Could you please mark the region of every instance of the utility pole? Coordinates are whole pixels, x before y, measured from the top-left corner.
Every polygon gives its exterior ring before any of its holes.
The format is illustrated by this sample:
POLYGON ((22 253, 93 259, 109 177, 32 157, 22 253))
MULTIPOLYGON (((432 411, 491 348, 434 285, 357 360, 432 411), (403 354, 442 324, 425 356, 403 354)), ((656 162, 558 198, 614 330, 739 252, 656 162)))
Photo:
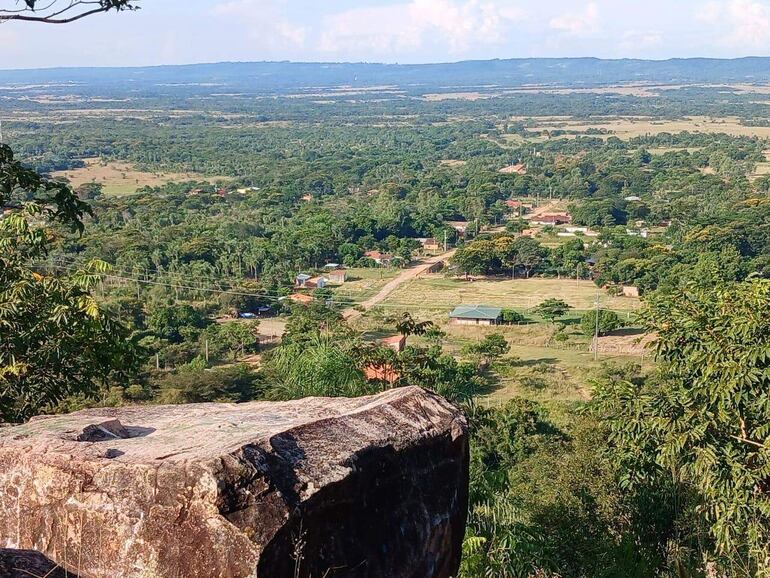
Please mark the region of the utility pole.
POLYGON ((598 347, 599 343, 598 339, 599 335, 599 328, 600 298, 600 294, 597 289, 596 299, 595 320, 594 348, 594 361, 598 360, 598 347))
POLYGON ((209 361, 209 345, 208 338, 206 338, 205 341, 205 358, 207 365, 209 361))
POLYGON ((446 229, 444 231, 444 252, 447 252, 447 239, 448 233, 446 229))

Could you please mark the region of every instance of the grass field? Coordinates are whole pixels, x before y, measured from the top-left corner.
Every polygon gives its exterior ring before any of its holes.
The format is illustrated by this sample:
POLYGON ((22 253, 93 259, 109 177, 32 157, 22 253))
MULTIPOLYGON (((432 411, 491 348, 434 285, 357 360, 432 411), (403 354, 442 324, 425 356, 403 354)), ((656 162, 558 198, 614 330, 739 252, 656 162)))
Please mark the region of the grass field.
POLYGON ((600 355, 599 359, 595 361, 591 352, 545 347, 512 345, 510 353, 493 365, 491 374, 492 388, 482 401, 487 405, 497 405, 515 397, 522 397, 538 401, 584 401, 590 399, 597 370, 605 363, 642 363, 645 367, 649 366, 649 360, 642 361, 639 357, 616 355, 600 355))
MULTIPOLYGON (((670 133, 680 133, 686 131, 698 133, 724 133, 735 136, 757 136, 761 138, 770 138, 770 127, 755 127, 742 125, 739 119, 734 117, 715 118, 711 117, 692 117, 675 120, 656 119, 645 117, 601 118, 593 122, 553 117, 535 117, 528 119, 538 123, 527 130, 533 131, 532 139, 544 139, 534 133, 547 130, 561 130, 574 131, 583 134, 589 129, 607 130, 609 134, 605 135, 592 135, 604 138, 615 136, 621 139, 628 139, 649 134, 670 133)), ((517 135, 504 135, 508 139, 515 142, 517 135)), ((559 138, 570 138, 574 135, 567 135, 559 138)))
POLYGON ((161 186, 170 182, 179 182, 193 180, 215 182, 219 180, 230 180, 225 177, 205 177, 199 174, 191 173, 158 172, 152 173, 137 170, 131 164, 123 162, 111 162, 104 164, 97 158, 85 159, 86 167, 82 168, 55 172, 53 177, 66 177, 74 187, 91 182, 102 184, 104 195, 124 195, 133 193, 139 188, 146 186, 161 186))
MULTIPOLYGON (((548 297, 561 298, 577 310, 586 310, 594 307, 597 294, 597 286, 590 281, 542 278, 508 280, 479 280, 470 282, 459 279, 446 278, 440 275, 428 275, 402 285, 383 302, 388 307, 403 307, 412 310, 440 311, 447 312, 459 304, 480 304, 512 308, 523 311, 531 309, 548 297)), ((640 303, 638 299, 608 296, 605 291, 599 291, 601 307, 619 311, 632 311, 638 308, 640 303)))
POLYGON ((346 270, 348 280, 342 285, 335 289, 335 299, 338 301, 344 301, 361 302, 375 295, 390 280, 397 276, 401 271, 400 269, 380 268, 351 268, 346 270))

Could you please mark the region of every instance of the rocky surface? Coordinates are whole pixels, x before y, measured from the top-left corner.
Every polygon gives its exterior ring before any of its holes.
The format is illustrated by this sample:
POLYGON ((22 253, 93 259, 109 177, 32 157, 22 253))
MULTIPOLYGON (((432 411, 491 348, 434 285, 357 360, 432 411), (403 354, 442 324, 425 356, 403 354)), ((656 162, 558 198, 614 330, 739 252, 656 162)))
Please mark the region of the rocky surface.
POLYGON ((466 422, 460 413, 442 398, 418 388, 400 388, 374 396, 354 399, 310 398, 286 403, 206 404, 87 410, 64 416, 38 418, 25 425, 0 430, 0 547, 37 550, 81 577, 291 578, 447 578, 456 575, 467 507, 468 445, 466 422))
POLYGON ((5 578, 78 578, 75 574, 67 572, 38 552, 21 550, 0 549, 0 577, 5 578))

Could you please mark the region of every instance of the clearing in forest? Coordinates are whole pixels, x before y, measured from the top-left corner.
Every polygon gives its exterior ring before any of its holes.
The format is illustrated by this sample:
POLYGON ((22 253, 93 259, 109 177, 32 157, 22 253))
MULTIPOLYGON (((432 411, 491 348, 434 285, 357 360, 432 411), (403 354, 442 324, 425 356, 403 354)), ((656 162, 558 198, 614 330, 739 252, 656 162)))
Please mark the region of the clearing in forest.
MULTIPOLYGON (((734 136, 756 136, 762 138, 770 138, 770 127, 744 126, 737 117, 689 117, 673 120, 645 117, 626 116, 621 118, 613 117, 597 118, 593 120, 567 119, 560 117, 514 117, 509 120, 527 120, 535 122, 535 126, 528 127, 528 131, 532 132, 532 139, 544 139, 541 135, 534 134, 543 131, 568 131, 583 135, 604 138, 614 136, 623 139, 630 139, 635 137, 665 133, 677 134, 686 131, 694 133, 723 133, 734 136), (606 134, 585 135, 590 129, 608 132, 606 134)), ((574 138, 574 134, 551 137, 554 138, 574 138)), ((519 135, 505 135, 505 139, 512 140, 519 135)))
POLYGON ((106 195, 124 195, 134 193, 137 189, 147 186, 153 187, 165 185, 170 182, 197 181, 203 181, 214 182, 222 180, 230 180, 226 177, 206 177, 198 173, 156 172, 147 172, 138 170, 130 163, 117 161, 103 162, 98 158, 84 159, 86 166, 82 168, 53 172, 53 177, 66 177, 74 188, 87 183, 97 183, 103 186, 102 192, 106 195))
POLYGON ((447 278, 439 274, 430 274, 411 281, 400 286, 384 300, 383 304, 392 307, 403 307, 412 311, 450 310, 460 304, 481 304, 510 308, 525 311, 534 307, 547 298, 561 298, 578 311, 585 311, 594 307, 597 293, 599 290, 600 303, 603 308, 619 311, 633 311, 641 305, 639 299, 633 298, 611 296, 597 288, 593 282, 585 280, 542 278, 520 279, 504 279, 500 278, 480 279, 471 282, 456 278, 447 278))

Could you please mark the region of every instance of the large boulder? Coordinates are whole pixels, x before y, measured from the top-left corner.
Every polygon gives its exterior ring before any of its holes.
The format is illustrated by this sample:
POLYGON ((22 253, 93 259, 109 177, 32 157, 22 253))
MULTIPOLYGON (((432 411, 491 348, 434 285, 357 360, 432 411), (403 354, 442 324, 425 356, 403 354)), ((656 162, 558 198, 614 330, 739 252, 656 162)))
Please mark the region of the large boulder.
POLYGON ((205 404, 86 410, 67 415, 41 417, 21 426, 0 429, 0 547, 35 550, 83 578, 99 577, 308 578, 448 578, 457 574, 467 506, 468 454, 467 424, 461 412, 437 395, 411 386, 363 398, 311 398, 283 403, 205 404))

